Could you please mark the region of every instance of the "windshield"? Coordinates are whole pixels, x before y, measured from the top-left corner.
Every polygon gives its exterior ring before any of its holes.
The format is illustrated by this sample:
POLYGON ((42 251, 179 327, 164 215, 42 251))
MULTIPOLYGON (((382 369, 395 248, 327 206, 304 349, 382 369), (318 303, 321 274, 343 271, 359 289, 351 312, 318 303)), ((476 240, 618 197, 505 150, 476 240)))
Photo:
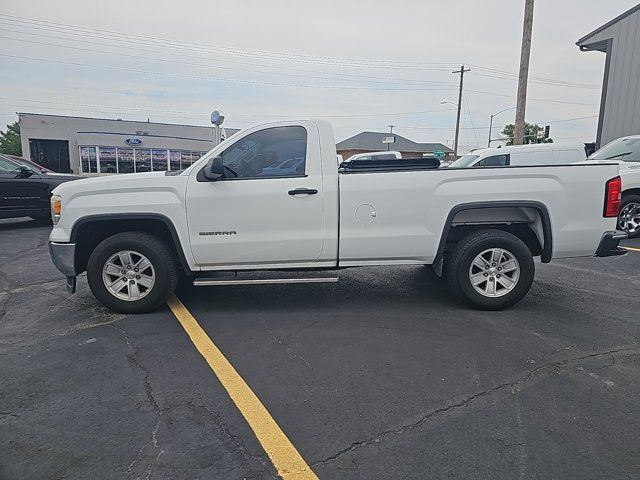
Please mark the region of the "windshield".
POLYGON ((622 138, 612 141, 590 156, 589 159, 600 160, 620 160, 626 162, 640 162, 640 138, 628 138, 622 138))
POLYGON ((468 154, 461 157, 460 158, 449 165, 449 168, 460 168, 469 167, 478 157, 479 159, 479 155, 468 154))

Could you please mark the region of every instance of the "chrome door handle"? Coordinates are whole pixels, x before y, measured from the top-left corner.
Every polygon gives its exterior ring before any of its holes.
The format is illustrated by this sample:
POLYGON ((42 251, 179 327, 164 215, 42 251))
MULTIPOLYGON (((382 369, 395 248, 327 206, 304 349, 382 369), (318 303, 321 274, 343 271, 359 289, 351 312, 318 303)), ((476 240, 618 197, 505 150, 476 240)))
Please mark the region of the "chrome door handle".
POLYGON ((305 194, 310 195, 317 194, 319 190, 315 189, 301 188, 296 188, 298 189, 289 190, 288 193, 290 195, 300 195, 305 194))

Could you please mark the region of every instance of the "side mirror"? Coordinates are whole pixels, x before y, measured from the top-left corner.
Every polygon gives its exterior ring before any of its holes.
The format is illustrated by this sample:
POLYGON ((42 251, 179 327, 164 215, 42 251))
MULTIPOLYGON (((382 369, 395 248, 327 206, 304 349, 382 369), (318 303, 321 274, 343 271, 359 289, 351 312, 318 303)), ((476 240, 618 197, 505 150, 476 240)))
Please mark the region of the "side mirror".
POLYGON ((27 178, 33 175, 35 172, 29 168, 23 165, 22 165, 15 170, 18 178, 27 178))
POLYGON ((204 168, 203 173, 204 177, 209 181, 216 181, 223 177, 224 177, 224 170, 223 161, 222 157, 218 156, 210 160, 204 168))

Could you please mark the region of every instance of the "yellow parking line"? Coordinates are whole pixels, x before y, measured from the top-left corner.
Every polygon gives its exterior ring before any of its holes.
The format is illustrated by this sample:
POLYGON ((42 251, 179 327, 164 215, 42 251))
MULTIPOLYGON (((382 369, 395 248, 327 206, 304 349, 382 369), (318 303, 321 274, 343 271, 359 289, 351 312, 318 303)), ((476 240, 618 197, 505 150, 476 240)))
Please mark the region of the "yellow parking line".
POLYGON ((640 252, 640 248, 636 248, 632 247, 621 246, 620 248, 627 250, 636 252, 640 252))
POLYGON ((316 476, 255 394, 221 352, 187 309, 176 296, 172 295, 167 303, 175 316, 181 324, 196 348, 205 359, 255 434, 258 440, 271 460, 279 475, 286 480, 318 480, 316 476))

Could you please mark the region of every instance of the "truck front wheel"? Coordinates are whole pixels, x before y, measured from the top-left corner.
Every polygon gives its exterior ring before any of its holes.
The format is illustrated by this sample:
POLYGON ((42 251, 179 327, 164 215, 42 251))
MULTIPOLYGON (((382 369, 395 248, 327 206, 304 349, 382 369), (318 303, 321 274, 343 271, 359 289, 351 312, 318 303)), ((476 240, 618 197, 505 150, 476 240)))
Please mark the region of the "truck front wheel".
POLYGON ((520 239, 510 233, 499 230, 488 229, 471 233, 458 243, 446 266, 448 280, 453 289, 475 307, 486 310, 500 310, 518 303, 528 292, 533 282, 535 268, 531 251, 520 239))
POLYGON ((113 235, 102 241, 91 253, 87 266, 87 276, 89 287, 96 298, 110 309, 120 313, 140 313, 152 311, 164 304, 175 288, 178 280, 178 268, 173 251, 160 239, 152 235, 140 232, 124 232, 113 235))

